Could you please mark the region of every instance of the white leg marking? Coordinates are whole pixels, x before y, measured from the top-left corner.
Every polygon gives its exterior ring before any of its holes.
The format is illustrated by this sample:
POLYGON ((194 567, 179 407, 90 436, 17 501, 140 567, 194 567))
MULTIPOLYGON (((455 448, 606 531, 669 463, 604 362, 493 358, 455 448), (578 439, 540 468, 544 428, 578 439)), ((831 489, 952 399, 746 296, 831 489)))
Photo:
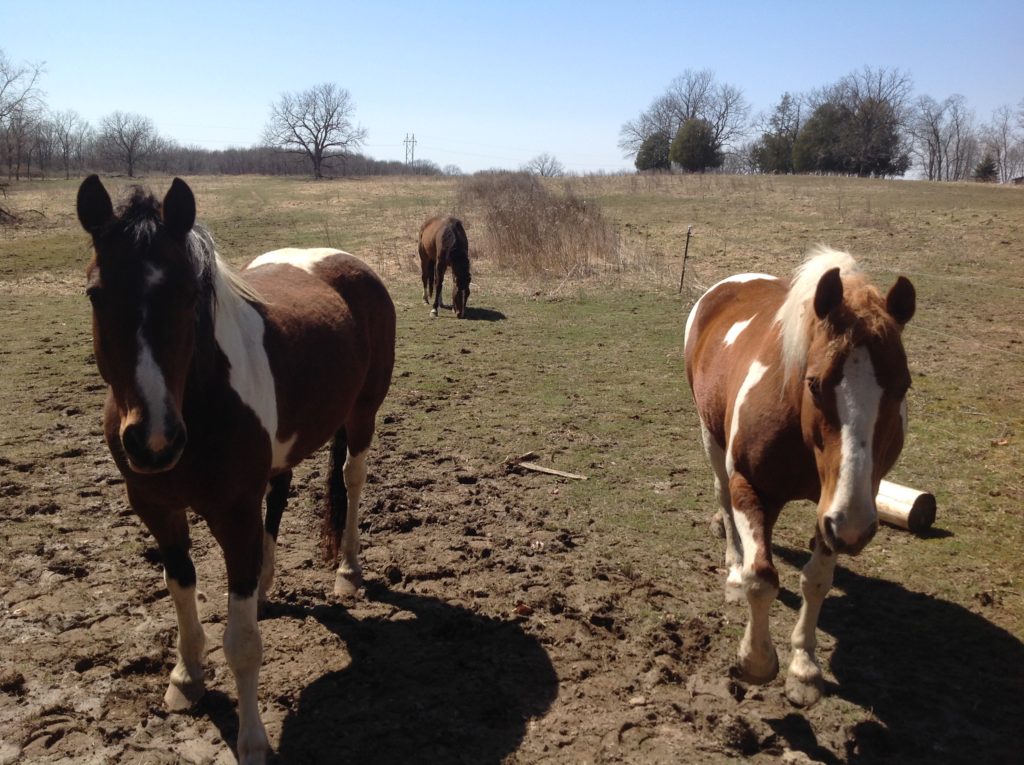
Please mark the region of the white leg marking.
POLYGON ((165 574, 165 582, 174 603, 178 625, 178 636, 177 641, 178 661, 170 675, 170 681, 164 700, 167 707, 173 711, 180 711, 189 707, 202 696, 205 688, 202 664, 205 646, 205 635, 198 616, 195 586, 183 587, 165 574))
POLYGON ((824 545, 818 541, 811 558, 805 566, 801 575, 801 589, 803 601, 791 639, 792 655, 786 682, 786 695, 793 703, 802 706, 809 706, 820 698, 823 687, 823 677, 815 656, 816 642, 816 627, 823 602, 831 587, 836 563, 836 555, 822 553, 824 545))
POLYGON ((738 651, 739 667, 744 678, 750 682, 760 684, 767 683, 777 675, 779 667, 777 655, 769 630, 770 609, 777 596, 777 589, 762 582, 747 588, 746 593, 750 611, 750 616, 738 651))
POLYGON ((743 332, 755 317, 751 317, 750 319, 733 324, 727 332, 724 339, 723 344, 727 346, 734 344, 739 335, 743 332))
POLYGON ((136 382, 146 410, 146 420, 147 425, 146 442, 149 449, 155 454, 161 453, 168 445, 165 428, 168 391, 164 375, 156 361, 140 327, 137 333, 139 351, 136 369, 136 382))
POLYGON ((841 455, 838 479, 830 507, 825 511, 825 515, 832 518, 837 537, 853 545, 878 520, 872 487, 873 460, 872 455, 873 436, 882 395, 868 350, 860 346, 851 352, 844 364, 843 378, 836 389, 836 404, 841 427, 841 455))
POLYGON ((265 531, 263 538, 263 552, 261 572, 259 584, 259 602, 266 602, 268 594, 273 584, 275 572, 276 541, 272 535, 265 531))
POLYGON ((359 544, 358 513, 361 494, 367 475, 366 458, 368 449, 356 454, 348 453, 343 472, 347 498, 346 525, 342 537, 339 566, 337 570, 335 585, 335 595, 351 595, 361 584, 361 568, 359 562, 359 544))
POLYGON ((228 620, 224 635, 224 652, 236 681, 238 700, 239 731, 237 741, 238 758, 240 765, 264 764, 269 745, 258 707, 258 679, 262 658, 262 643, 257 623, 257 598, 255 594, 247 597, 241 597, 231 593, 229 597, 228 610, 228 620))

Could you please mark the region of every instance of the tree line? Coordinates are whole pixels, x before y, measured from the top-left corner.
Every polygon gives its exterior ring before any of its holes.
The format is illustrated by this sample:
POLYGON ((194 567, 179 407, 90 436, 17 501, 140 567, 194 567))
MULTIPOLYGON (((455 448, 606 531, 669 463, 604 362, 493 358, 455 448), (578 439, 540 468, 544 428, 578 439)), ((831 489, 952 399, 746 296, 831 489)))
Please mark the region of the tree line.
POLYGON ((910 76, 896 69, 865 67, 829 85, 804 94, 784 93, 771 111, 749 119, 750 107, 737 87, 717 82, 711 70, 687 71, 674 79, 640 116, 622 125, 619 145, 640 171, 678 169, 689 171, 725 170, 750 173, 808 173, 882 177, 901 176, 914 166, 928 180, 961 180, 969 178, 1007 182, 1024 174, 1024 98, 1015 110, 1005 105, 996 110, 989 123, 979 123, 962 95, 952 95, 940 102, 930 96, 915 96, 910 76))
POLYGON ((0 159, 9 179, 81 175, 87 171, 124 174, 132 178, 142 171, 172 174, 244 174, 293 175, 370 175, 458 173, 458 167, 441 168, 429 160, 407 163, 372 159, 359 151, 366 137, 366 130, 351 123, 354 107, 349 92, 327 82, 299 93, 285 93, 272 106, 260 145, 214 150, 182 144, 160 134, 150 117, 118 110, 101 118, 98 125, 92 125, 73 110, 50 109, 40 93, 41 65, 12 62, 0 51, 0 159))
MULTIPOLYGON (((754 115, 740 88, 717 81, 711 70, 687 70, 673 80, 645 111, 621 126, 619 146, 640 171, 679 169, 694 172, 714 170, 747 173, 812 173, 879 177, 902 176, 913 166, 928 180, 962 180, 970 177, 1007 182, 1024 174, 1024 98, 1016 109, 1002 105, 987 123, 979 123, 963 95, 951 95, 941 101, 929 96, 915 96, 910 76, 896 69, 864 67, 827 86, 802 94, 784 93, 770 112, 754 115)), ((360 152, 368 132, 354 122, 355 106, 348 91, 328 82, 303 91, 283 94, 272 105, 259 145, 216 150, 180 144, 162 135, 146 116, 116 110, 92 126, 73 110, 53 110, 45 103, 40 87, 41 65, 12 63, 0 49, 0 158, 9 179, 79 175, 88 170, 134 176, 141 171, 186 174, 328 175, 461 174, 457 166, 440 167, 427 159, 411 163, 376 160, 360 152)), ((526 171, 550 177, 564 174, 564 166, 545 152, 522 167, 526 171)))

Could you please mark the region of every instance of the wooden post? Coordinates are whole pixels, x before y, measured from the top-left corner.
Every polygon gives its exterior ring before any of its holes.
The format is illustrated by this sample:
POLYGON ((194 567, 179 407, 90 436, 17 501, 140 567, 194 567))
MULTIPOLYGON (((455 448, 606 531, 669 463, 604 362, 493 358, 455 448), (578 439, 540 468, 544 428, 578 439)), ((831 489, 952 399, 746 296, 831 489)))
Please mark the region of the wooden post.
POLYGON ((688 226, 686 241, 685 244, 681 275, 678 293, 676 294, 681 294, 683 287, 688 249, 690 239, 693 225, 688 226))
POLYGON ((920 533, 931 527, 936 515, 936 501, 934 495, 888 481, 882 479, 876 499, 876 505, 880 520, 888 524, 911 531, 913 533, 920 533))

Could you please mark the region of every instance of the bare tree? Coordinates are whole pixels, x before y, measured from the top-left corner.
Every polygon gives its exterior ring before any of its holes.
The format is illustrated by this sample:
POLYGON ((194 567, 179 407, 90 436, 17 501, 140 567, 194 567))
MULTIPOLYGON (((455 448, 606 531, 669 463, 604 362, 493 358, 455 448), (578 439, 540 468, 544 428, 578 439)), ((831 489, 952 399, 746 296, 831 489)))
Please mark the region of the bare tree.
POLYGON ((940 104, 930 96, 921 96, 915 104, 914 115, 910 122, 910 131, 913 138, 913 150, 928 180, 942 180, 944 167, 946 159, 944 135, 947 103, 940 104))
POLYGON ((558 177, 564 175, 564 166, 553 156, 545 152, 533 158, 523 166, 523 170, 545 177, 558 177))
POLYGON ((133 178, 138 167, 158 154, 162 147, 162 142, 152 121, 148 118, 141 115, 116 111, 100 120, 100 130, 97 140, 99 152, 108 160, 124 167, 129 177, 133 178))
POLYGON ((985 142, 988 152, 995 158, 999 172, 999 182, 1006 183, 1020 173, 1021 165, 1020 149, 1021 139, 1017 134, 1014 125, 1014 112, 1007 104, 996 109, 993 113, 992 120, 985 130, 985 142))
POLYGON ((948 118, 943 138, 947 158, 945 172, 945 180, 962 180, 969 177, 978 160, 978 141, 974 125, 974 113, 967 107, 967 99, 961 95, 953 95, 946 100, 948 118))
POLYGON ((70 178, 71 162, 81 150, 81 144, 88 129, 88 125, 75 110, 66 110, 51 114, 51 121, 54 130, 55 148, 60 157, 65 173, 65 179, 70 178))
POLYGON ((711 126, 716 145, 719 150, 730 148, 743 137, 749 112, 749 106, 740 89, 727 84, 719 84, 710 70, 687 70, 670 82, 664 94, 655 99, 649 108, 636 119, 626 122, 620 130, 619 146, 627 157, 635 156, 647 138, 659 132, 673 138, 682 125, 692 119, 703 120, 711 126))
POLYGON ((13 64, 0 49, 0 139, 4 144, 8 177, 19 177, 28 149, 29 127, 34 124, 42 103, 37 83, 42 72, 42 64, 13 64))
POLYGON ((322 83, 300 93, 284 93, 272 107, 270 119, 265 128, 263 139, 266 145, 281 151, 305 155, 311 162, 315 179, 323 178, 323 165, 334 157, 342 157, 355 151, 365 142, 367 132, 365 128, 355 126, 351 121, 355 108, 349 92, 331 83, 322 83))

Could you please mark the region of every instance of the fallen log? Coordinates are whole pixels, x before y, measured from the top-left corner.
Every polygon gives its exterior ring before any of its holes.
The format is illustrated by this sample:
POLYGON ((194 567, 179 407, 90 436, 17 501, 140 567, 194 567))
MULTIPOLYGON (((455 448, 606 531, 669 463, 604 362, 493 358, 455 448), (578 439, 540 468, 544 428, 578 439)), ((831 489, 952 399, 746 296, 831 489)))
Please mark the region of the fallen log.
POLYGON ((936 518, 936 500, 932 494, 882 479, 876 499, 876 505, 879 517, 882 522, 916 533, 920 533, 930 528, 936 518))

